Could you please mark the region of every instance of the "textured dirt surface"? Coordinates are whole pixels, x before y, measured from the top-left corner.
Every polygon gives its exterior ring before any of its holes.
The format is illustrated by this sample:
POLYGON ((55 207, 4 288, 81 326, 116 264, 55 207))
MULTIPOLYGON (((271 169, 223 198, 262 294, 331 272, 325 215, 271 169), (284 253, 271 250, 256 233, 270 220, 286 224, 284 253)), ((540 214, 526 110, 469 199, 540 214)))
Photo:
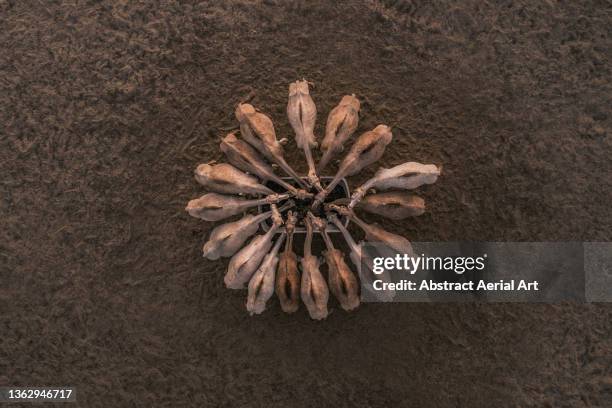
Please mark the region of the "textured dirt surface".
MULTIPOLYGON (((200 248, 213 225, 190 218, 183 210, 186 201, 202 193, 191 174, 198 163, 221 159, 217 139, 234 126, 233 105, 246 98, 273 117, 280 135, 290 132, 285 113, 287 83, 303 77, 315 83, 312 93, 319 110, 319 135, 327 112, 346 93, 356 93, 363 102, 360 130, 382 123, 393 125, 395 138, 383 159, 386 166, 414 160, 444 165, 444 178, 420 193, 428 202, 428 213, 413 221, 380 223, 415 240, 610 241, 612 228, 612 108, 611 94, 612 7, 609 2, 505 1, 495 2, 359 1, 337 2, 228 1, 214 5, 203 2, 0 1, 0 359, 0 385, 77 385, 80 407, 234 407, 243 406, 426 407, 612 407, 612 306, 601 304, 520 305, 446 304, 365 305, 350 315, 336 308, 325 322, 311 322, 303 308, 294 316, 282 315, 275 300, 265 315, 250 318, 244 310, 244 294, 224 289, 222 278, 227 261, 204 261, 200 248)), ((305 162, 292 143, 287 153, 293 166, 305 172, 305 162)), ((373 168, 350 181, 353 186, 373 172, 373 168)))

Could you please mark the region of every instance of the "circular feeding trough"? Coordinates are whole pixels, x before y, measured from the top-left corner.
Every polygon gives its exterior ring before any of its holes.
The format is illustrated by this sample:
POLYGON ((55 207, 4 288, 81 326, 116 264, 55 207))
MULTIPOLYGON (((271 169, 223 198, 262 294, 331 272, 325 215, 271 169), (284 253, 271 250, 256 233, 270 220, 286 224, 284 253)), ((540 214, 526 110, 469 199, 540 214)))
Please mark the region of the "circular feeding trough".
MULTIPOLYGON (((356 242, 347 229, 350 220, 365 233, 365 240, 396 253, 411 253, 412 249, 408 240, 375 224, 367 224, 356 215, 355 210, 365 211, 395 220, 422 214, 425 209, 424 200, 407 191, 436 181, 441 171, 437 166, 408 162, 388 169, 380 167, 373 177, 351 193, 347 179, 379 160, 392 139, 391 128, 382 124, 358 136, 339 164, 337 172, 333 177, 320 176, 332 159, 341 153, 358 126, 360 103, 354 95, 345 95, 328 115, 324 138, 318 144, 314 132, 316 109, 306 81, 297 81, 289 85, 287 115, 295 134, 295 143, 303 151, 308 168, 308 175, 298 175, 284 159, 283 145, 287 140, 278 140, 271 119, 248 104, 240 103, 234 112, 241 129, 225 136, 219 144, 229 163, 198 165, 194 178, 210 192, 189 202, 186 208, 190 215, 208 221, 228 220, 213 229, 203 248, 204 257, 214 260, 224 257, 230 258, 224 281, 229 289, 248 289, 246 308, 252 314, 262 313, 275 292, 283 312, 294 313, 303 303, 312 319, 324 319, 328 314, 329 293, 333 295, 342 309, 349 311, 358 307, 364 290, 369 290, 373 280, 389 280, 385 274, 373 274, 371 254, 364 250, 364 241, 356 242), (326 250, 313 254, 312 242, 314 233, 321 234, 326 250), (350 267, 343 252, 336 248, 338 239, 344 239, 349 247, 350 267), (304 235, 303 249, 295 253, 293 236, 297 233, 304 235), (315 165, 313 154, 315 147, 322 151, 321 160, 315 165), (283 176, 276 175, 272 163, 284 172, 283 176), (329 233, 338 233, 332 239, 329 233)), ((386 292, 379 295, 388 300, 393 296, 386 292)))
MULTIPOLYGON (((305 198, 301 199, 293 199, 295 206, 290 209, 283 210, 281 214, 285 219, 288 211, 296 212, 298 220, 294 232, 300 234, 306 234, 306 228, 304 222, 308 212, 312 210, 313 198, 305 198)), ((350 189, 347 180, 343 178, 326 198, 324 204, 338 203, 342 203, 346 204, 350 198, 350 189)), ((275 192, 280 193, 284 192, 283 188, 273 183, 266 183, 265 185, 275 192)), ((259 205, 257 210, 258 214, 264 213, 270 210, 270 204, 259 205)), ((328 185, 334 177, 323 176, 319 178, 322 186, 328 185)), ((267 219, 261 224, 263 231, 268 231, 272 225, 271 219, 267 219)), ((319 217, 325 217, 325 205, 318 208, 313 214, 319 217)), ((337 233, 341 231, 334 224, 329 224, 326 229, 329 233, 337 233)), ((349 221, 348 217, 341 215, 339 218, 344 226, 348 227, 349 221)), ((297 184, 291 177, 283 177, 282 179, 294 185, 297 184)), ((282 233, 278 229, 277 234, 282 233)))

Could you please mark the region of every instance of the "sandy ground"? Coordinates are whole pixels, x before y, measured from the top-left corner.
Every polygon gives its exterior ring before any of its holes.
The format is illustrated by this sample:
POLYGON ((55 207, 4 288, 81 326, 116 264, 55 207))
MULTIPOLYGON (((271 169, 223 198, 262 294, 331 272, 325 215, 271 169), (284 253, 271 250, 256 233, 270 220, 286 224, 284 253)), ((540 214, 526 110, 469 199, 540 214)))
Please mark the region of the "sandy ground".
MULTIPOLYGON (((313 96, 319 109, 318 134, 330 109, 346 93, 356 93, 362 101, 361 130, 383 122, 393 126, 395 139, 382 160, 386 166, 412 160, 444 165, 444 178, 421 192, 429 207, 421 218, 400 223, 381 221, 384 227, 415 240, 546 241, 610 241, 612 222, 612 115, 611 86, 612 8, 609 2, 504 1, 496 2, 359 1, 337 2, 227 1, 214 4, 191 2, 0 1, 0 385, 77 385, 79 406, 88 407, 328 407, 612 407, 612 306, 603 304, 514 305, 500 304, 426 304, 366 305, 350 315, 336 308, 326 322, 311 322, 303 308, 293 317, 281 314, 276 299, 264 315, 250 318, 244 309, 244 294, 224 289, 222 278, 227 261, 204 261, 200 248, 213 224, 192 219, 183 211, 186 201, 202 193, 191 174, 198 163, 221 159, 218 138, 234 126, 233 106, 245 97, 274 118, 279 136, 290 135, 285 112, 288 82, 304 77, 314 83, 313 96)), ((302 172, 307 168, 293 143, 286 150, 291 163, 302 172)), ((372 169, 350 180, 353 186, 373 173, 372 169)))

